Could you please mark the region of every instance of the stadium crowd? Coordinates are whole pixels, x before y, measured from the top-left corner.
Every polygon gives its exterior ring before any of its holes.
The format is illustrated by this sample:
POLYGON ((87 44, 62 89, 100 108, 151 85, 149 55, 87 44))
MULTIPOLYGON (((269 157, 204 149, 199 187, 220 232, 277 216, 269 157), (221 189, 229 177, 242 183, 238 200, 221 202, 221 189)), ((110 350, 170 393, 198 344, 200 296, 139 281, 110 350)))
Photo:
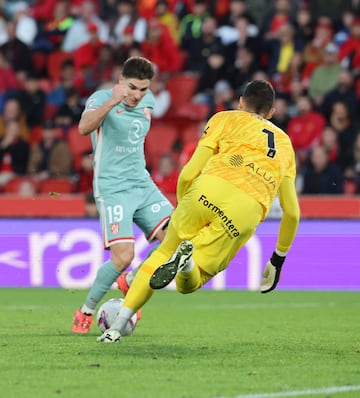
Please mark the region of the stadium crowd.
POLYGON ((78 134, 77 127, 86 98, 96 89, 112 87, 117 81, 123 63, 129 56, 143 55, 155 63, 157 74, 151 84, 156 100, 151 131, 146 142, 146 155, 149 169, 155 181, 165 194, 174 195, 178 171, 191 155, 206 119, 216 111, 237 109, 238 99, 245 84, 254 79, 266 79, 272 82, 277 94, 276 113, 272 120, 291 137, 298 161, 297 190, 299 194, 360 194, 360 7, 358 1, 331 2, 282 0, 266 1, 226 0, 185 0, 181 2, 170 0, 47 0, 43 1, 5 1, 0 8, 0 192, 14 192, 26 196, 52 191, 82 193, 90 198, 92 190, 91 142, 78 134))

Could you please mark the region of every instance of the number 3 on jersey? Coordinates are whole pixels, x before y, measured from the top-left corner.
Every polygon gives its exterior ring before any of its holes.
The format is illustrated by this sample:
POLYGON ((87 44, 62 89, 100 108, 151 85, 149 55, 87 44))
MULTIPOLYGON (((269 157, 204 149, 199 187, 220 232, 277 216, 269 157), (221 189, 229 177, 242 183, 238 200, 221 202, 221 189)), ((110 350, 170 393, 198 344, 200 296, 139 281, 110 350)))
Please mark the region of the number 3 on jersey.
POLYGON ((276 155, 275 140, 274 133, 271 131, 265 128, 261 131, 266 134, 267 134, 267 143, 268 151, 266 156, 270 158, 274 158, 276 155))

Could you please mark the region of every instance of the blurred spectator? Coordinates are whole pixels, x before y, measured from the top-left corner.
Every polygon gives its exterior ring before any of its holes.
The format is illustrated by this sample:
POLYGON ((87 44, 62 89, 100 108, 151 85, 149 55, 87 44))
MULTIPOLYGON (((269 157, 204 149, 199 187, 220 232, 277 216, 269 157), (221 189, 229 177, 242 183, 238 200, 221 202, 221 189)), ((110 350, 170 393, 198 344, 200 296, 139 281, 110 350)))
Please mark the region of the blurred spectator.
POLYGON ((295 20, 295 39, 298 44, 301 51, 303 51, 306 45, 313 39, 314 33, 314 22, 311 14, 310 9, 304 6, 299 8, 296 13, 295 20))
POLYGON ((297 99, 297 108, 298 114, 289 121, 287 131, 295 150, 298 154, 300 163, 304 162, 310 149, 319 144, 322 132, 326 122, 322 114, 314 110, 311 99, 304 95, 297 99))
POLYGON ((86 27, 87 29, 89 39, 75 50, 73 55, 74 65, 76 71, 83 71, 89 68, 91 69, 93 67, 99 62, 99 56, 101 48, 106 44, 100 40, 98 34, 98 28, 96 24, 92 22, 89 22, 86 27))
POLYGON ((173 40, 166 26, 161 24, 157 19, 153 18, 148 22, 148 25, 146 39, 141 43, 140 48, 143 56, 151 60, 158 68, 160 74, 167 74, 182 71, 182 59, 180 49, 173 40))
POLYGON ((340 27, 338 27, 334 36, 334 40, 335 44, 339 47, 349 38, 351 30, 356 15, 353 9, 347 9, 341 14, 341 18, 340 27))
POLYGON ((229 62, 233 62, 235 59, 236 50, 240 48, 248 48, 255 56, 255 61, 258 65, 262 62, 263 44, 258 35, 251 27, 249 19, 245 16, 240 16, 235 19, 233 31, 235 32, 234 38, 230 40, 228 36, 225 41, 224 40, 224 34, 220 36, 222 39, 226 44, 227 57, 229 62))
POLYGON ((179 31, 181 48, 184 49, 189 48, 189 42, 200 37, 201 33, 201 26, 204 19, 210 16, 206 0, 194 0, 194 4, 191 12, 182 17, 180 21, 179 31))
POLYGON ((355 17, 352 22, 350 29, 350 36, 341 44, 340 49, 339 58, 345 68, 352 70, 358 75, 360 72, 360 17, 355 17))
POLYGON ((102 20, 110 27, 110 31, 112 31, 112 29, 116 21, 117 17, 117 12, 119 0, 101 0, 99 6, 99 15, 102 20))
POLYGON ((165 116, 170 107, 171 103, 171 93, 167 90, 165 82, 160 78, 157 72, 150 83, 150 88, 155 97, 155 103, 154 108, 152 114, 152 120, 158 120, 165 116))
POLYGON ((69 0, 61 0, 55 3, 54 2, 54 7, 50 14, 47 15, 43 23, 39 33, 35 41, 33 46, 33 50, 36 51, 48 52, 61 49, 62 42, 67 31, 74 22, 74 18, 70 14, 69 0), (50 19, 48 15, 53 15, 50 19))
POLYGON ((288 24, 292 23, 291 12, 291 4, 289 0, 275 0, 273 6, 268 14, 264 16, 262 23, 261 31, 266 40, 272 39, 277 37, 278 31, 282 25, 288 24))
POLYGON ((273 79, 273 84, 278 93, 284 95, 289 95, 291 91, 291 87, 293 80, 303 82, 303 53, 299 51, 295 51, 292 55, 288 67, 285 71, 277 73, 273 79))
POLYGON ((292 117, 298 114, 297 106, 297 103, 298 99, 304 95, 306 95, 306 90, 303 84, 303 81, 298 77, 294 77, 289 83, 289 92, 285 94, 288 102, 288 108, 289 116, 292 117))
POLYGON ((109 27, 97 16, 95 6, 93 2, 84 0, 81 4, 79 12, 79 16, 67 31, 64 38, 63 42, 62 49, 67 52, 72 52, 85 43, 89 41, 90 37, 90 34, 88 30, 88 23, 96 23, 98 30, 98 36, 100 41, 104 42, 108 42, 109 38, 109 27))
POLYGON ((304 176, 304 184, 302 194, 310 194, 314 195, 319 194, 343 194, 343 177, 340 168, 335 163, 329 163, 328 155, 326 149, 322 146, 318 145, 312 148, 309 161, 305 169, 304 176))
POLYGON ((4 135, 0 142, 0 188, 3 189, 7 182, 11 179, 16 176, 24 175, 26 173, 26 169, 29 156, 29 143, 20 137, 20 126, 18 122, 13 120, 6 123, 4 135))
POLYGON ((7 60, 4 56, 0 51, 0 94, 3 94, 10 90, 13 91, 19 88, 19 83, 17 79, 16 75, 14 71, 9 64, 7 60))
POLYGON ((147 31, 147 24, 146 20, 138 15, 138 10, 135 3, 130 0, 123 0, 118 3, 118 17, 115 24, 114 28, 112 32, 112 37, 115 45, 122 44, 123 42, 125 30, 128 28, 132 28, 132 32, 133 36, 135 42, 141 43, 145 40, 147 31))
POLYGON ((284 22, 277 30, 277 35, 272 39, 267 41, 266 45, 266 49, 269 59, 267 71, 276 87, 277 81, 281 81, 281 75, 286 74, 289 70, 294 53, 299 51, 299 47, 295 41, 295 32, 292 25, 284 22))
POLYGON ((200 71, 198 82, 195 92, 195 102, 203 102, 207 103, 210 107, 210 113, 213 112, 215 103, 214 92, 215 86, 218 81, 223 80, 227 80, 229 73, 230 68, 228 64, 225 56, 221 49, 213 49, 207 60, 206 66, 200 71))
POLYGON ((352 163, 345 169, 344 174, 345 179, 344 186, 344 193, 349 194, 360 194, 360 134, 357 134, 354 144, 353 151, 352 163))
POLYGON ((25 85, 24 88, 20 89, 17 94, 21 107, 24 111, 26 115, 26 122, 30 128, 41 125, 43 121, 44 113, 46 102, 46 94, 42 88, 41 89, 39 78, 34 75, 29 75, 25 81, 25 85))
POLYGON ((115 64, 122 65, 130 55, 134 49, 138 49, 139 52, 141 52, 140 47, 140 43, 136 42, 134 36, 134 29, 132 25, 127 25, 123 32, 121 43, 113 45, 113 50, 114 60, 115 64))
POLYGON ((346 103, 342 102, 335 102, 332 108, 332 111, 330 115, 329 123, 332 127, 337 133, 338 137, 339 151, 337 162, 342 170, 345 170, 347 166, 351 163, 353 148, 358 127, 355 123, 350 116, 349 109, 346 103))
POLYGON ((14 4, 13 10, 13 20, 15 24, 16 28, 16 37, 21 41, 27 45, 31 47, 37 35, 38 31, 37 23, 35 19, 30 15, 30 9, 29 4, 25 1, 21 1, 14 4))
POLYGON ((74 87, 82 83, 78 81, 77 76, 75 72, 74 61, 71 59, 67 59, 62 62, 61 66, 60 75, 60 80, 52 83, 54 83, 54 87, 47 93, 47 97, 46 102, 50 104, 54 104, 55 105, 60 106, 64 104, 66 100, 66 90, 74 87))
POLYGON ((328 125, 323 129, 321 136, 321 144, 326 150, 328 154, 329 162, 334 163, 337 161, 338 154, 339 150, 338 139, 337 133, 332 126, 328 125))
POLYGON ((8 37, 6 25, 7 21, 7 17, 5 12, 4 10, 0 8, 0 45, 7 41, 8 37))
POLYGON ((28 165, 28 173, 32 175, 36 181, 43 181, 50 177, 61 177, 70 176, 72 172, 72 167, 73 157, 68 145, 63 139, 58 137, 59 133, 53 121, 47 121, 43 124, 42 135, 42 139, 31 147, 30 155, 28 165))
POLYGON ((349 70, 345 69, 341 69, 339 73, 336 87, 325 94, 320 108, 325 117, 329 120, 330 115, 332 107, 335 102, 342 102, 346 103, 350 111, 351 117, 358 118, 359 110, 359 100, 356 95, 356 91, 354 85, 354 79, 352 74, 349 70))
POLYGON ((338 49, 334 43, 330 43, 325 46, 324 52, 324 58, 323 63, 316 67, 313 71, 310 77, 308 91, 309 96, 313 99, 315 103, 318 107, 322 104, 324 95, 336 87, 338 81, 338 77, 341 69, 342 68, 340 63, 338 60, 338 49))
POLYGON ((59 107, 55 115, 55 122, 56 126, 60 128, 65 132, 73 125, 77 125, 81 117, 84 107, 80 101, 80 97, 78 91, 73 87, 65 89, 66 101, 64 104, 59 107))
POLYGON ((164 194, 176 194, 177 179, 179 174, 176 162, 174 158, 171 154, 164 154, 159 157, 158 162, 158 166, 156 170, 152 174, 153 179, 155 183, 164 194))
POLYGON ((100 83, 103 83, 111 80, 114 67, 115 67, 115 60, 113 47, 110 44, 106 43, 100 48, 98 56, 98 61, 92 68, 94 79, 100 83))
POLYGON ((244 0, 230 0, 228 10, 225 15, 219 18, 218 23, 219 21, 219 26, 223 26, 234 27, 238 18, 245 17, 254 28, 258 31, 255 20, 247 8, 247 2, 244 0))
POLYGON ((168 27, 170 35, 171 35, 175 43, 179 45, 180 41, 179 34, 179 20, 177 16, 174 12, 170 10, 169 5, 167 0, 158 0, 155 5, 154 16, 163 24, 168 27))
POLYGON ((256 70, 255 54, 247 47, 241 47, 236 50, 235 57, 233 64, 229 66, 229 75, 228 79, 234 90, 238 92, 242 89, 243 86, 251 80, 253 75, 256 70))
POLYGON ((313 38, 305 47, 303 53, 304 62, 305 66, 304 74, 304 78, 308 79, 314 69, 323 62, 324 58, 324 49, 326 45, 332 42, 334 33, 333 25, 331 19, 325 16, 318 17, 316 24, 313 38))
POLYGON ((6 125, 14 121, 19 124, 19 137, 26 141, 29 139, 29 126, 27 125, 25 112, 22 109, 20 103, 18 99, 14 97, 10 97, 5 100, 3 112, 0 116, 0 139, 5 136, 6 125))
POLYGON ((56 4, 63 0, 46 0, 48 1, 34 0, 36 1, 31 1, 31 9, 30 13, 32 17, 36 19, 40 25, 49 20, 49 16, 50 16, 54 15, 56 4))
POLYGON ((17 74, 23 72, 27 74, 33 73, 34 67, 31 50, 29 46, 16 37, 16 24, 12 21, 8 21, 6 25, 7 31, 7 41, 3 43, 0 47, 0 51, 5 57, 11 66, 17 74))
POLYGON ((93 153, 90 151, 86 151, 82 153, 81 162, 81 167, 77 174, 76 192, 89 194, 93 192, 93 153))
POLYGON ((182 48, 182 49, 186 51, 187 55, 185 63, 185 70, 198 73, 206 66, 208 57, 210 53, 214 50, 222 49, 223 53, 226 50, 220 39, 216 34, 217 24, 216 19, 210 16, 204 17, 201 27, 200 36, 187 41, 182 48))
POLYGON ((230 110, 234 109, 233 104, 235 94, 233 89, 228 81, 224 80, 218 80, 214 87, 214 109, 213 113, 226 110, 230 110))
POLYGON ((287 101, 284 97, 278 96, 276 97, 274 106, 275 108, 275 112, 271 120, 271 121, 286 132, 288 131, 288 124, 290 120, 289 114, 288 111, 288 105, 287 101))

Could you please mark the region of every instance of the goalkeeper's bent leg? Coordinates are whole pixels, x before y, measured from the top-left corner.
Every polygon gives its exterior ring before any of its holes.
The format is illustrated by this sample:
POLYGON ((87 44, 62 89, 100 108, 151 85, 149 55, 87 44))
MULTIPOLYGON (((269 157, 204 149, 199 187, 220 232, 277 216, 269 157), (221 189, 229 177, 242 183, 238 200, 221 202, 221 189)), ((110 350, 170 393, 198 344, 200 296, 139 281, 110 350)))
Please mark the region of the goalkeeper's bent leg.
POLYGON ((207 273, 196 265, 194 258, 192 258, 193 263, 193 267, 189 269, 186 267, 178 273, 175 280, 176 282, 176 288, 179 293, 186 294, 191 293, 201 288, 204 284, 210 280, 213 276, 207 273))

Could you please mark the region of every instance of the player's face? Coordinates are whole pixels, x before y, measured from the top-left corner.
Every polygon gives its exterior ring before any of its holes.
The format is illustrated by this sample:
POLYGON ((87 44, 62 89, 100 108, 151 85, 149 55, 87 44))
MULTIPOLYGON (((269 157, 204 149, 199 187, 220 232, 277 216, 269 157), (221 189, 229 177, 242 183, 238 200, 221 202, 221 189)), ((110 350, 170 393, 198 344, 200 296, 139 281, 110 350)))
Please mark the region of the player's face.
POLYGON ((127 89, 127 95, 125 99, 124 100, 124 104, 129 107, 133 107, 137 106, 137 105, 145 95, 150 85, 150 81, 149 79, 141 80, 133 78, 127 78, 129 79, 124 79, 124 83, 127 89))

